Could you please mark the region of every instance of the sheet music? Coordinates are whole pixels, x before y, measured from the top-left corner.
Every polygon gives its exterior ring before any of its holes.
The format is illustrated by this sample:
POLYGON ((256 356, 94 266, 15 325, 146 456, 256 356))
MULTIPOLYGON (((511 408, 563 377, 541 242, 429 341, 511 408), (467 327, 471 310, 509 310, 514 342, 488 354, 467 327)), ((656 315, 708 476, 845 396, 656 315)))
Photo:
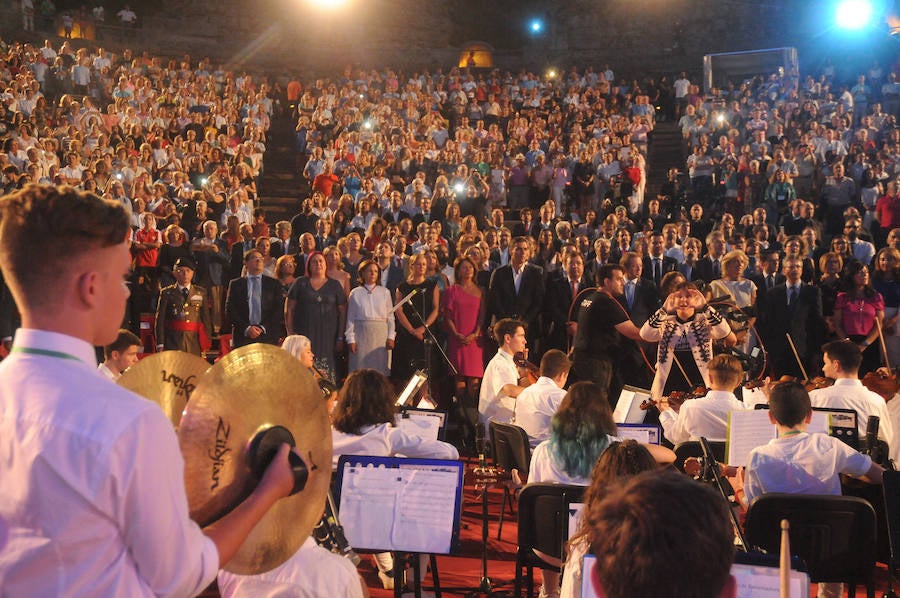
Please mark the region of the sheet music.
POLYGON ((832 424, 832 415, 826 412, 813 411, 811 420, 807 427, 807 433, 820 433, 828 435, 832 424))
MULTIPOLYGON (((737 598, 780 598, 780 570, 776 567, 755 566, 739 564, 733 564, 730 572, 735 577, 737 584, 737 598)), ((581 598, 598 598, 599 595, 594 587, 592 576, 588 572, 596 565, 596 557, 590 553, 583 557, 582 563, 583 571, 581 589, 581 598)), ((790 591, 790 596, 797 598, 808 598, 810 586, 808 575, 802 572, 792 570, 789 583, 790 591)))
POLYGON ((764 445, 776 437, 776 427, 769 420, 769 412, 765 410, 751 410, 742 411, 734 410, 729 413, 726 440, 726 460, 728 465, 743 466, 747 464, 750 452, 756 447, 764 445))
POLYGON ((651 444, 650 435, 651 437, 650 430, 646 428, 632 427, 617 427, 617 436, 624 439, 632 439, 640 443, 647 444, 651 444))
MULTIPOLYGON (((731 573, 737 581, 737 598, 777 598, 781 597, 780 588, 780 570, 776 567, 772 567, 737 564, 732 564, 731 573)), ((792 570, 790 576, 789 589, 789 596, 803 598, 808 596, 809 584, 808 576, 804 573, 792 570)))
POLYGON ((404 415, 398 414, 395 421, 398 428, 410 435, 428 440, 437 440, 439 437, 440 429, 444 424, 445 418, 445 414, 441 412, 418 412, 410 411, 404 415))
POLYGON ((645 415, 644 411, 639 408, 643 401, 650 398, 650 393, 646 390, 626 385, 621 391, 614 410, 614 422, 618 424, 625 423, 643 423, 645 415))
POLYGON ((447 554, 451 550, 455 523, 454 518, 460 480, 460 469, 458 465, 439 466, 383 467, 361 466, 344 463, 339 514, 348 540, 353 547, 362 549, 447 554))

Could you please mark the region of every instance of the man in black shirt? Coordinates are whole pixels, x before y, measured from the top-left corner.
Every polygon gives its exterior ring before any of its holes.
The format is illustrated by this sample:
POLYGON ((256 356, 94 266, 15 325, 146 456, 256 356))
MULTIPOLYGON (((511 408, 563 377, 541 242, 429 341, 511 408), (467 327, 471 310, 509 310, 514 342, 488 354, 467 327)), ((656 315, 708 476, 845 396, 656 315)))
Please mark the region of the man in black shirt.
POLYGON ((614 297, 624 295, 625 276, 622 267, 616 264, 607 264, 598 270, 598 279, 601 284, 597 290, 584 296, 577 307, 577 329, 574 342, 573 377, 576 381, 586 380, 594 382, 609 390, 608 399, 614 406, 625 381, 633 377, 634 372, 625 372, 619 365, 624 336, 637 342, 640 338, 639 331, 624 308, 614 297))

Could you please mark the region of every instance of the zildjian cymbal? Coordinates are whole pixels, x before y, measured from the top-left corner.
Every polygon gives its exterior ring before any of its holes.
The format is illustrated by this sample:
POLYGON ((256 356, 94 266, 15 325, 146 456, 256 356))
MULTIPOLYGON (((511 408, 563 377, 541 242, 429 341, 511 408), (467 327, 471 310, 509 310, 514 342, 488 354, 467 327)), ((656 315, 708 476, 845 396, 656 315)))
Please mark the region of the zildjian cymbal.
POLYGON ((210 366, 206 360, 193 354, 179 351, 165 351, 147 356, 126 370, 118 380, 118 384, 158 404, 169 418, 177 430, 184 409, 199 379, 210 366))
POLYGON ((309 478, 303 490, 278 502, 253 530, 235 557, 224 568, 230 572, 246 575, 265 572, 283 563, 299 549, 321 516, 330 480, 332 445, 327 405, 312 375, 297 359, 278 347, 261 344, 253 344, 231 351, 207 371, 199 381, 184 412, 178 434, 185 465, 185 483, 191 517, 201 526, 208 525, 228 513, 252 492, 258 482, 250 455, 251 445, 261 432, 280 426, 287 429, 295 441, 297 450, 309 463, 309 478))

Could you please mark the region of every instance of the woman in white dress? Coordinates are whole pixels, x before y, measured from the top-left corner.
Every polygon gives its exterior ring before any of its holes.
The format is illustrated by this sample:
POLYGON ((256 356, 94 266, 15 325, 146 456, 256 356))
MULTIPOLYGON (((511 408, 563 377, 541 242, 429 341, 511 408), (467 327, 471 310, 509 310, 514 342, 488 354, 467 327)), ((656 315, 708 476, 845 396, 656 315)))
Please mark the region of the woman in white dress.
POLYGON ((381 285, 381 268, 374 260, 364 260, 359 267, 359 285, 350 292, 345 337, 349 347, 349 372, 364 368, 374 369, 386 375, 389 373, 388 364, 388 350, 393 349, 396 332, 392 298, 390 291, 381 285))

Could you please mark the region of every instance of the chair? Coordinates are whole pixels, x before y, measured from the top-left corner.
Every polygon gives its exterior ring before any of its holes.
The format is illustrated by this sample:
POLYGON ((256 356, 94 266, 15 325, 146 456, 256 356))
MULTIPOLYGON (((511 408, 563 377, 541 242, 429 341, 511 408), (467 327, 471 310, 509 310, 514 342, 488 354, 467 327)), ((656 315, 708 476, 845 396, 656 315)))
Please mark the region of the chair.
MULTIPOLYGON (((703 457, 702 444, 698 441, 685 441, 677 445, 674 449, 676 455, 676 459, 673 465, 684 474, 684 463, 687 458, 692 457, 703 457)), ((725 462, 725 457, 726 443, 723 441, 710 441, 709 444, 716 460, 720 462, 725 462)))
POLYGON ((582 502, 584 487, 580 486, 546 483, 527 484, 519 495, 518 541, 516 564, 515 597, 519 598, 521 594, 524 568, 529 598, 534 595, 533 567, 558 570, 562 568, 550 565, 534 552, 536 550, 550 557, 563 560, 564 556, 563 548, 568 539, 569 527, 569 504, 582 502))
MULTIPOLYGON (((527 433, 521 428, 514 425, 491 421, 489 425, 490 436, 493 446, 494 463, 507 471, 518 470, 523 477, 527 475, 530 466, 531 450, 527 433)), ((497 540, 501 539, 502 529, 507 501, 512 514, 514 497, 510 491, 510 484, 504 484, 497 540)))
POLYGON ((773 493, 760 496, 750 505, 745 522, 745 534, 749 547, 777 555, 780 545, 780 520, 787 519, 790 524, 790 549, 806 562, 812 582, 845 582, 849 584, 849 596, 855 596, 856 582, 865 579, 867 596, 874 598, 874 582, 872 573, 875 563, 876 537, 876 517, 873 507, 866 501, 855 497, 773 493))
POLYGON ((894 572, 900 563, 900 472, 889 470, 884 472, 882 490, 883 490, 889 545, 889 576, 893 576, 894 572))

